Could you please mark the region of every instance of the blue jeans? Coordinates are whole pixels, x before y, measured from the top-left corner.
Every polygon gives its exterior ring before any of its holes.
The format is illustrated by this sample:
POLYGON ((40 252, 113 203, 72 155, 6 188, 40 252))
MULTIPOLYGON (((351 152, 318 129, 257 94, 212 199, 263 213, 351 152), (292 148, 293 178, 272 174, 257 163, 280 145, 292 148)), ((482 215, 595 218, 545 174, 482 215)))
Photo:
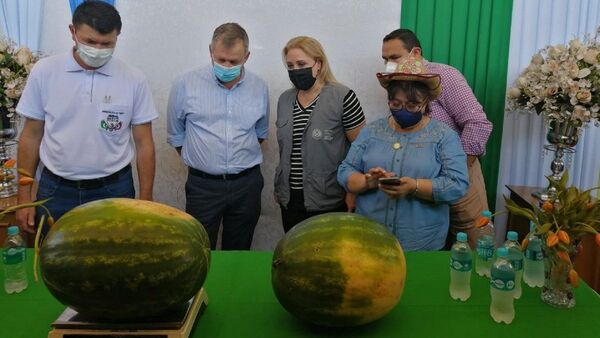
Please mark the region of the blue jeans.
MULTIPOLYGON (((40 200, 52 198, 44 204, 56 222, 64 214, 77 206, 93 201, 108 198, 118 197, 127 198, 135 198, 135 189, 133 183, 131 166, 119 172, 118 178, 109 181, 101 178, 97 180, 97 187, 79 187, 73 184, 73 181, 69 181, 61 178, 51 173, 46 169, 42 173, 40 180, 36 199, 40 200)), ((38 226, 41 215, 45 214, 45 210, 40 207, 36 207, 36 221, 35 226, 38 226)), ((44 235, 48 232, 47 222, 42 230, 44 235)))

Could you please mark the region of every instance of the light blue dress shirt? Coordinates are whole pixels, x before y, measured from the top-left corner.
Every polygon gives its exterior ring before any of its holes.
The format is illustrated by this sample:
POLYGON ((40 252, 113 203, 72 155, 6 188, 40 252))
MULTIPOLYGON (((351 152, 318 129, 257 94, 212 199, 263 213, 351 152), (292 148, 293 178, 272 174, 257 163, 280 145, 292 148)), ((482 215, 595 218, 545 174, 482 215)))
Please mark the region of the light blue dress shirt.
POLYGON ((261 163, 263 159, 259 139, 266 139, 268 135, 269 111, 268 89, 266 83, 256 75, 243 68, 242 79, 229 90, 217 80, 211 65, 188 72, 178 77, 172 87, 167 108, 168 120, 167 142, 174 147, 182 147, 181 156, 186 165, 213 175, 238 173, 261 163))
POLYGON ((378 166, 401 177, 405 176, 420 179, 431 179, 434 203, 410 196, 397 199, 391 199, 379 189, 369 190, 357 196, 356 205, 356 212, 385 225, 399 240, 404 250, 408 251, 423 250, 439 250, 444 246, 449 224, 449 204, 461 198, 467 191, 469 182, 466 157, 458 135, 442 122, 432 120, 421 130, 410 133, 401 133, 394 131, 389 125, 386 117, 372 123, 363 128, 338 170, 338 182, 347 189, 348 177, 355 172, 365 173, 370 169, 378 166))

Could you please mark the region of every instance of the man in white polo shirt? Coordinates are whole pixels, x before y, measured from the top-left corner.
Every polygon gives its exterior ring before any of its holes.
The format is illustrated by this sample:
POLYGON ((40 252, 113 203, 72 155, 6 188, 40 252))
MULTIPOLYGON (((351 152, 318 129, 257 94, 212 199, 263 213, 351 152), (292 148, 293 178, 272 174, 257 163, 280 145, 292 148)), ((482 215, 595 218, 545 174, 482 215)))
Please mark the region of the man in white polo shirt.
MULTIPOLYGON (((95 200, 112 197, 135 197, 131 167, 130 163, 137 151, 136 161, 139 179, 139 199, 151 200, 155 167, 155 153, 150 122, 158 117, 147 82, 141 72, 126 65, 112 56, 121 28, 121 17, 114 7, 101 1, 86 1, 77 8, 73 15, 72 23, 69 27, 75 45, 68 53, 44 58, 34 66, 16 111, 27 119, 19 141, 18 158, 19 167, 33 173, 41 160, 44 166, 39 183, 37 200, 53 197, 45 205, 55 219, 60 218, 64 213, 78 205, 95 200)), ((23 231, 34 232, 36 210, 30 208, 17 211, 16 218, 23 231)), ((30 186, 19 187, 18 196, 19 204, 33 201, 30 186)))

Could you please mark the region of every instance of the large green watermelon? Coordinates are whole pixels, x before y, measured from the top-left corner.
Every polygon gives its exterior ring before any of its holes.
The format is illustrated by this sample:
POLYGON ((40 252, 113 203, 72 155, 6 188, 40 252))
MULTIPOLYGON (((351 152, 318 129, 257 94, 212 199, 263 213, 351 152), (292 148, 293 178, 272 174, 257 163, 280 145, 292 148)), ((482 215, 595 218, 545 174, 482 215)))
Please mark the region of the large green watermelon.
POLYGON ((399 242, 384 226, 359 215, 346 213, 329 213, 310 218, 299 224, 286 234, 278 244, 274 253, 272 268, 272 284, 275 295, 286 310, 303 320, 319 325, 336 327, 361 325, 379 319, 393 309, 398 302, 403 291, 406 272, 405 258, 399 242))
POLYGON ((40 263, 43 279, 51 294, 64 304, 70 306, 84 316, 114 320, 130 320, 161 314, 184 304, 200 290, 206 278, 210 262, 210 248, 208 236, 203 226, 190 215, 167 205, 147 201, 115 198, 87 203, 68 212, 55 223, 43 243, 40 254, 40 263))

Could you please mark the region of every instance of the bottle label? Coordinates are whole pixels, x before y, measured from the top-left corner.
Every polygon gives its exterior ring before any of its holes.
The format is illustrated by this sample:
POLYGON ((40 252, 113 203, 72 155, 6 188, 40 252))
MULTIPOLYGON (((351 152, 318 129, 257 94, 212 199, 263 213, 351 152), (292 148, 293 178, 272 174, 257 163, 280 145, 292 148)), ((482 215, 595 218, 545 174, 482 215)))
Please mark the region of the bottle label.
POLYGON ((539 250, 531 250, 527 249, 525 252, 525 257, 531 260, 536 261, 541 261, 544 259, 543 254, 543 252, 539 250))
POLYGON ((3 250, 3 263, 9 265, 17 264, 25 261, 26 259, 26 249, 23 247, 19 247, 15 248, 8 248, 3 250))
POLYGON ((523 269, 523 259, 519 259, 515 260, 510 260, 511 264, 512 264, 515 271, 519 271, 523 269))
POLYGON ((472 261, 470 260, 463 261, 461 260, 456 260, 452 258, 451 257, 450 263, 450 267, 455 270, 458 271, 466 272, 471 270, 472 268, 472 261))
POLYGON ((494 288, 500 290, 506 291, 510 291, 514 289, 515 285, 515 283, 514 279, 509 278, 505 278, 493 276, 490 280, 490 286, 494 288))
POLYGON ((492 245, 478 245, 477 248, 477 253, 480 258, 486 261, 491 259, 493 257, 494 253, 494 246, 492 245))

